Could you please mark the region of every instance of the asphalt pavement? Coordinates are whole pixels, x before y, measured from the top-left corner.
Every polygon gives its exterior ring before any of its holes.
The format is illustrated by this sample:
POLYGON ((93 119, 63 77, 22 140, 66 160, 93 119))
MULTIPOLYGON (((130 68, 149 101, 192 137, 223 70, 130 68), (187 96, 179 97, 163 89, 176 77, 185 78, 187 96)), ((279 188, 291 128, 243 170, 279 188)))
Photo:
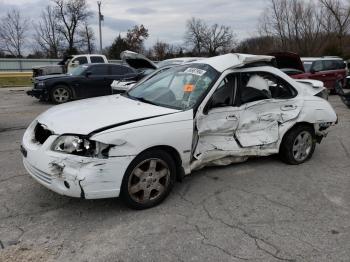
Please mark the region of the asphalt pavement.
POLYGON ((289 166, 283 163, 275 156, 252 159, 244 163, 218 168, 206 168, 186 178, 182 183, 178 183, 165 202, 155 208, 143 211, 128 210, 119 199, 93 200, 75 199, 59 195, 45 188, 32 179, 24 169, 19 149, 21 139, 25 129, 36 116, 54 105, 40 102, 26 95, 23 88, 0 89, 0 261, 174 261, 350 261, 350 110, 345 107, 337 96, 331 96, 330 101, 339 115, 339 124, 332 129, 328 137, 317 147, 313 158, 301 166, 289 166))

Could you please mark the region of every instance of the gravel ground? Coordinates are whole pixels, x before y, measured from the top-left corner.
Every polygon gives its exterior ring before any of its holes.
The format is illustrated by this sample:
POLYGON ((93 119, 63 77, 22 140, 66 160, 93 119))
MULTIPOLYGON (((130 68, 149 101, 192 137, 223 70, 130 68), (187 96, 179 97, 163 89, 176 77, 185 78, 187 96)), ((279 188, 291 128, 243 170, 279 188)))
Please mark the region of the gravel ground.
POLYGON ((329 99, 339 115, 340 122, 317 148, 313 158, 302 166, 289 166, 284 164, 275 156, 250 160, 244 163, 222 168, 208 168, 195 173, 176 185, 172 193, 162 205, 146 211, 136 211, 128 209, 117 199, 93 200, 73 199, 55 194, 34 181, 23 168, 19 146, 25 127, 40 113, 52 106, 26 96, 23 89, 0 89, 0 261, 242 261, 350 261, 350 112, 335 95, 329 99))

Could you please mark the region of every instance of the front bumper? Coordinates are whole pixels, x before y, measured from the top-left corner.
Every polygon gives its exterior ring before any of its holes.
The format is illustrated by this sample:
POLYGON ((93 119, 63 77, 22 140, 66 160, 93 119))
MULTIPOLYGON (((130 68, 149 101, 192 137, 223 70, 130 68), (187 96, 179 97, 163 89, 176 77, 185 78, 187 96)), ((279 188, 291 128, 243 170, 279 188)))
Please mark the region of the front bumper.
POLYGON ((48 93, 46 89, 34 89, 27 91, 27 95, 40 99, 47 99, 48 97, 48 93))
POLYGON ((47 188, 59 194, 74 197, 82 197, 88 199, 110 198, 119 196, 122 180, 126 170, 130 163, 134 158, 133 156, 119 157, 104 159, 90 158, 71 155, 55 152, 49 149, 53 142, 58 136, 53 135, 48 138, 43 145, 33 142, 31 132, 27 130, 24 136, 22 143, 23 161, 25 168, 32 177, 38 182, 47 188))

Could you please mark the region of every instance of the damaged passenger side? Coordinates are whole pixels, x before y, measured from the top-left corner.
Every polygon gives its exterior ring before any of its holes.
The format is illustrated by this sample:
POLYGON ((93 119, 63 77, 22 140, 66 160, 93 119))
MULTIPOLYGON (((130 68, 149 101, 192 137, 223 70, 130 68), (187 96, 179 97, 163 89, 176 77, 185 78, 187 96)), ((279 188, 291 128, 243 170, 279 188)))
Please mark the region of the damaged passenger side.
POLYGON ((302 102, 294 98, 297 94, 293 87, 281 79, 269 73, 261 72, 249 72, 245 73, 228 75, 220 84, 204 109, 204 113, 197 118, 196 124, 198 140, 195 146, 191 168, 198 169, 208 165, 226 165, 238 162, 245 161, 249 156, 256 155, 264 155, 278 152, 278 143, 280 136, 280 126, 287 122, 297 118, 302 107, 302 102))

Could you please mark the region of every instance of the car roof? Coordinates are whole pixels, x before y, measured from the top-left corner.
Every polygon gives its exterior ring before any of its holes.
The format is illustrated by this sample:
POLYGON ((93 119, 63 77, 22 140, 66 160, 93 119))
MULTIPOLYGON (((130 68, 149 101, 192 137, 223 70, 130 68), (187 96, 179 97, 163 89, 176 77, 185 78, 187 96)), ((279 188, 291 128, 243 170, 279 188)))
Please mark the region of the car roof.
POLYGON ((222 72, 228 69, 233 68, 241 67, 246 65, 258 62, 270 62, 275 58, 272 56, 254 55, 246 54, 234 53, 230 53, 228 54, 222 55, 204 59, 199 61, 191 62, 194 64, 196 63, 207 64, 214 68, 215 69, 220 72, 222 72))

